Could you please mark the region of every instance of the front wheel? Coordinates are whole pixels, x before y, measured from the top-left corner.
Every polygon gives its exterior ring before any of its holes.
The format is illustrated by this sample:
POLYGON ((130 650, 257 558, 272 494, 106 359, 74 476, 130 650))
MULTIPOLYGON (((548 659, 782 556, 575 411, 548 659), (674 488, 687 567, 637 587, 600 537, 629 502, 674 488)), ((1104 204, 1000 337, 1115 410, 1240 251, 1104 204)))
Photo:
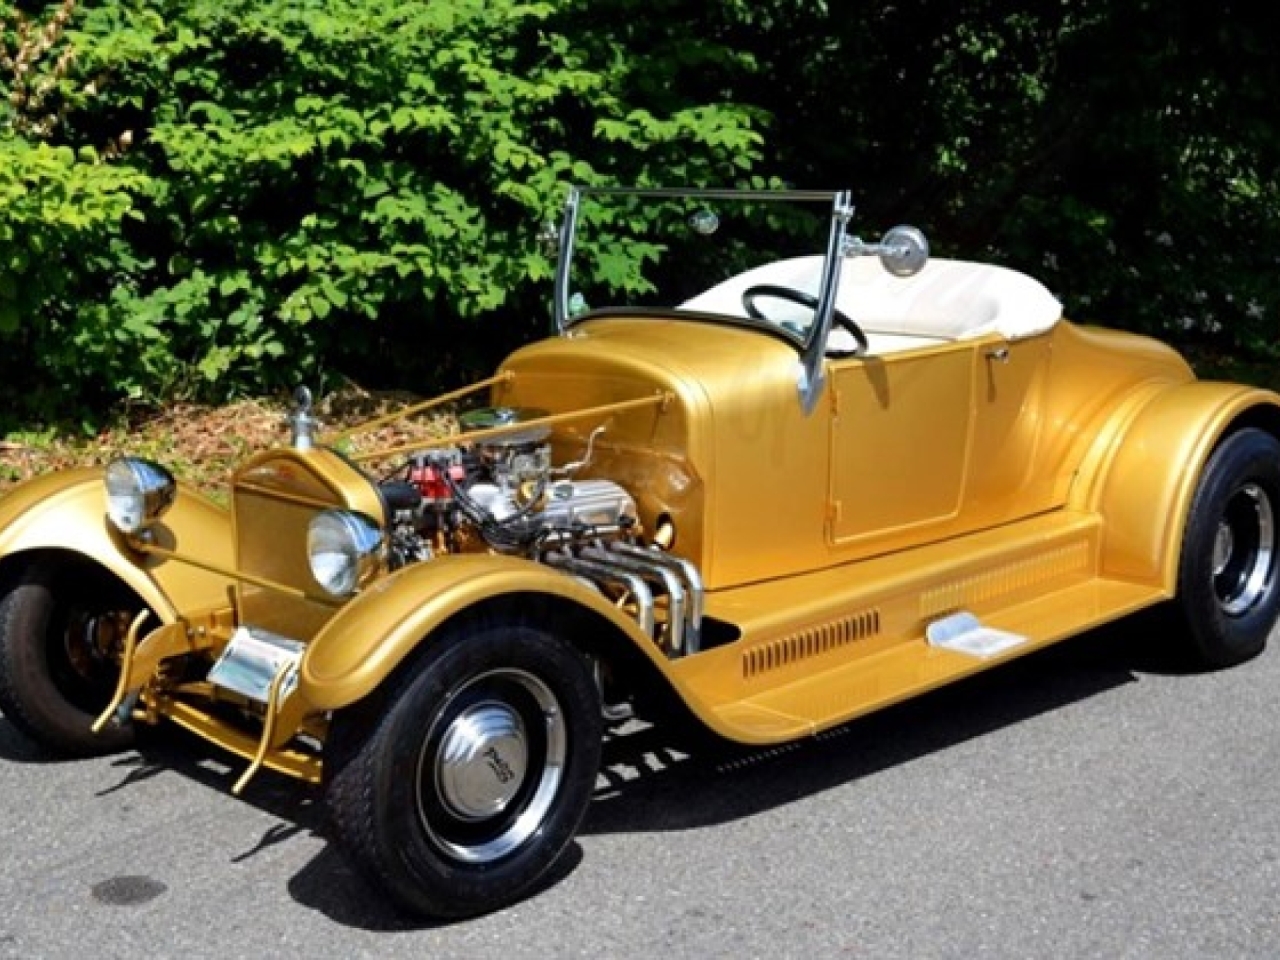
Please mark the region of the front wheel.
POLYGON ((133 723, 112 724, 95 734, 90 727, 111 700, 119 677, 121 654, 131 621, 143 606, 130 592, 99 568, 77 560, 51 557, 34 561, 0 600, 0 710, 15 727, 45 748, 67 756, 97 755, 125 749, 135 740, 133 723))
POLYGON ((490 622, 452 628, 430 640, 431 646, 379 712, 373 703, 337 713, 326 749, 326 803, 339 841, 359 867, 410 912, 442 918, 464 917, 498 909, 528 893, 559 858, 572 839, 589 804, 599 765, 602 733, 599 695, 588 660, 562 639, 530 624, 490 622))
POLYGON ((1280 587, 1277 583, 1280 558, 1280 441, 1263 431, 1249 428, 1230 435, 1209 458, 1192 503, 1182 546, 1176 604, 1194 666, 1220 668, 1243 662, 1261 652, 1280 612, 1280 587))

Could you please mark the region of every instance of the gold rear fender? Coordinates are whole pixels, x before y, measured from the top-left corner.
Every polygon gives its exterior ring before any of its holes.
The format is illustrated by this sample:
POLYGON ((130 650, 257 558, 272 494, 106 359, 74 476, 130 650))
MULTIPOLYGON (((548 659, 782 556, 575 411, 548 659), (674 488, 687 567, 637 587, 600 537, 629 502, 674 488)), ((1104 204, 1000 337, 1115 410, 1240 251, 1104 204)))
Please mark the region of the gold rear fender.
POLYGON ((1218 441, 1237 425, 1253 424, 1280 436, 1280 396, 1270 391, 1232 384, 1201 381, 1172 386, 1155 395, 1123 424, 1102 433, 1073 493, 1072 504, 1101 514, 1105 518, 1100 571, 1106 576, 1154 586, 1174 594, 1183 533, 1201 472, 1218 441))
POLYGON ((561 606, 550 625, 553 629, 576 613, 588 613, 610 636, 594 638, 606 646, 610 642, 625 643, 641 651, 665 675, 666 659, 630 617, 599 593, 570 576, 528 560, 496 555, 447 556, 406 568, 368 588, 336 614, 308 645, 301 662, 298 692, 316 710, 336 709, 352 704, 372 692, 422 643, 430 642, 430 635, 448 620, 496 601, 561 606))
MULTIPOLYGON (((23 565, 23 557, 53 550, 79 554, 104 567, 130 587, 164 623, 172 622, 185 612, 229 605, 231 581, 190 565, 141 554, 131 550, 106 520, 102 468, 85 468, 46 474, 15 488, 0 499, 0 574, 9 575, 23 565)), ((155 542, 169 549, 180 550, 226 569, 232 567, 233 541, 229 513, 192 488, 181 484, 175 502, 155 529, 155 542)))

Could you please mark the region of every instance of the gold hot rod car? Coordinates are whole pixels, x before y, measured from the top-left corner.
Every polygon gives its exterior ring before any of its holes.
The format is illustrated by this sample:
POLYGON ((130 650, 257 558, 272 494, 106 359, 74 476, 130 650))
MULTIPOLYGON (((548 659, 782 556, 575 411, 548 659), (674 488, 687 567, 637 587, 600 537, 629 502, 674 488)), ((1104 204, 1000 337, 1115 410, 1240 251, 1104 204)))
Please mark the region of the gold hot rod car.
POLYGON ((528 894, 569 845, 595 790, 604 732, 626 715, 684 719, 721 740, 764 745, 801 738, 1143 609, 1160 607, 1170 651, 1212 669, 1259 654, 1278 617, 1276 509, 1280 508, 1280 396, 1244 385, 1199 381, 1176 352, 1148 338, 1070 323, 1053 295, 1032 277, 994 265, 931 258, 920 231, 900 226, 871 244, 849 234, 850 195, 836 191, 684 191, 574 188, 555 240, 554 336, 515 351, 490 378, 437 400, 456 409, 457 430, 436 440, 360 454, 326 440, 301 391, 288 445, 254 455, 235 472, 226 509, 143 458, 43 476, 0 499, 0 709, 12 725, 54 752, 83 755, 125 748, 139 727, 170 721, 244 758, 236 792, 262 767, 321 786, 337 844, 404 909, 457 918, 495 909, 528 894), (620 214, 671 238, 632 249, 661 264, 674 296, 632 285, 645 305, 590 309, 591 278, 622 269, 620 214), (795 237, 795 249, 752 263, 753 241, 795 237), (717 260, 695 244, 718 233, 726 241, 717 260), (373 459, 396 466, 374 477, 373 459))

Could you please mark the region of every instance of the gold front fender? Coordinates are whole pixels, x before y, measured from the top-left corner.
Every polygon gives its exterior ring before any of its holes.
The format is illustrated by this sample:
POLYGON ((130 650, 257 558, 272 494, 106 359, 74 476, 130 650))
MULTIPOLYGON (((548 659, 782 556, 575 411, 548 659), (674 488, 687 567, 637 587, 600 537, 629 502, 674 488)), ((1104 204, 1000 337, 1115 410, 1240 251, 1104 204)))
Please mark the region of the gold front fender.
POLYGON ((1075 504, 1105 516, 1101 563, 1103 574, 1154 586, 1174 594, 1183 532, 1200 475, 1215 445, 1234 423, 1243 419, 1276 433, 1280 431, 1280 396, 1270 391, 1227 383, 1200 381, 1170 387, 1154 396, 1121 428, 1104 434, 1095 452, 1094 468, 1072 497, 1075 504))
POLYGON ((337 613, 308 645, 301 662, 298 692, 316 710, 336 709, 354 703, 374 690, 412 650, 449 618, 486 601, 518 594, 557 598, 598 615, 622 633, 666 673, 665 662, 661 654, 630 617, 597 592, 568 575, 522 558, 492 555, 460 555, 443 557, 407 568, 375 584, 337 613))
MULTIPOLYGON (((0 499, 0 561, 6 570, 21 563, 21 554, 51 550, 80 554, 104 567, 134 590, 162 621, 170 624, 186 611, 206 610, 229 604, 230 580, 189 565, 132 552, 106 520, 102 468, 83 468, 44 475, 15 488, 0 499)), ((175 502, 155 530, 156 543, 171 549, 183 550, 226 569, 232 567, 233 543, 229 513, 193 489, 181 484, 175 502)))

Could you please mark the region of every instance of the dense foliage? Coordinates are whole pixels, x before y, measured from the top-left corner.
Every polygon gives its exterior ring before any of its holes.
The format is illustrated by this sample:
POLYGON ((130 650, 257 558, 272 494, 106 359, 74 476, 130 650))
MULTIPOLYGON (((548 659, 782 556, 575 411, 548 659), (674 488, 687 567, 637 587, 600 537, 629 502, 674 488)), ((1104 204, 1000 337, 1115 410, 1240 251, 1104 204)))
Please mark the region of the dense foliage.
POLYGON ((772 55, 744 98, 778 116, 777 155, 786 175, 801 182, 832 181, 854 185, 864 220, 882 226, 903 219, 925 226, 940 253, 1009 263, 1044 279, 1063 298, 1069 316, 1246 354, 1280 357, 1280 126, 1274 122, 1280 67, 1270 43, 1270 14, 1259 5, 1082 0, 1068 4, 1030 4, 1020 0, 900 0, 892 4, 808 4, 766 0, 749 6, 730 43, 772 55))
MULTIPOLYGON (((901 219, 922 225, 942 254, 1002 260, 1046 278, 1076 317, 1262 354, 1277 351, 1280 130, 1269 120, 1280 67, 1266 49, 1261 9, 1164 3, 1037 5, 996 0, 840 5, 788 0, 404 0, 67 0, 11 6, 0 24, 0 421, 97 416, 119 401, 215 400, 343 375, 426 390, 491 363, 504 348, 546 329, 550 260, 538 236, 573 182, 723 185, 779 177, 804 186, 851 186, 859 200, 858 230, 870 235, 901 219)), ((615 290, 640 291, 648 264, 621 254, 589 263, 615 290)))
MULTIPOLYGON (((747 173, 761 157, 751 109, 679 95, 681 74, 732 71, 740 57, 707 43, 690 44, 663 22, 639 46, 628 22, 594 22, 600 5, 486 0, 438 0, 390 4, 358 0, 209 0, 125 3, 100 1, 56 8, 69 23, 17 32, 26 19, 10 20, 8 78, 14 91, 25 72, 56 81, 39 104, 13 95, 0 143, 6 161, 0 184, 21 201, 0 208, 0 333, 19 394, 8 401, 43 413, 70 397, 88 409, 120 396, 141 401, 187 394, 210 399, 322 377, 336 365, 371 376, 429 376, 491 358, 480 347, 547 330, 545 289, 552 267, 538 234, 558 213, 568 182, 646 181, 725 182, 747 173)), ((611 262, 612 284, 624 289, 641 283, 635 267, 611 262)))

